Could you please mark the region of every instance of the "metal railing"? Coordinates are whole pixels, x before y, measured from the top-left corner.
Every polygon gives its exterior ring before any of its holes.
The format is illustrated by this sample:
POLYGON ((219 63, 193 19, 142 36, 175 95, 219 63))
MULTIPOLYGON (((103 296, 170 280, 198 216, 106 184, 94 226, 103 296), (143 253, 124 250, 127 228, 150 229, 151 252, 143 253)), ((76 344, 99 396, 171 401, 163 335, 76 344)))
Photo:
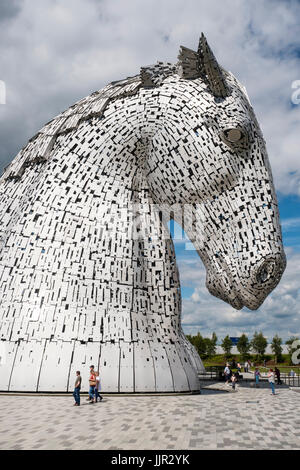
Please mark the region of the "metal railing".
MULTIPOLYGON (((213 380, 224 381, 224 366, 207 366, 205 372, 199 373, 199 380, 213 380)), ((293 377, 287 373, 281 372, 281 381, 286 385, 293 387, 300 387, 300 374, 298 371, 293 377)), ((254 382, 255 380, 254 373, 252 378, 246 378, 242 372, 241 377, 242 382, 254 382)), ((261 377, 261 382, 267 381, 267 376, 264 372, 261 377)), ((275 381, 277 384, 277 380, 275 376, 275 381)))
POLYGON ((296 387, 300 387, 300 375, 298 375, 292 376, 286 373, 281 373, 280 377, 282 382, 289 386, 296 387))
POLYGON ((224 368, 222 366, 221 368, 216 366, 208 366, 210 367, 206 367, 205 372, 203 372, 199 373, 199 378, 202 380, 215 380, 215 379, 219 380, 220 378, 220 372, 222 376, 222 372, 224 368))

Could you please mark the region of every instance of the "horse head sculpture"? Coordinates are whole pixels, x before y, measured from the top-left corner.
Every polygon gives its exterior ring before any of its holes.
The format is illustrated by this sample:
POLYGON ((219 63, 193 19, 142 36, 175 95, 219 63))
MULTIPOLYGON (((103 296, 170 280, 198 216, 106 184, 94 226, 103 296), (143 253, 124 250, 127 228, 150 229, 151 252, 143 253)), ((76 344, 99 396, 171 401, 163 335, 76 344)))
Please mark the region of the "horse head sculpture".
POLYGON ((238 308, 257 309, 279 281, 285 267, 277 202, 264 140, 244 87, 218 64, 203 34, 196 52, 181 46, 177 64, 159 64, 142 68, 139 75, 113 83, 78 102, 47 124, 16 157, 3 174, 0 187, 1 229, 0 264, 1 273, 0 292, 1 341, 6 350, 6 360, 0 375, 0 390, 64 391, 72 389, 72 374, 79 369, 86 381, 90 362, 99 367, 104 391, 119 392, 199 391, 198 371, 203 368, 200 358, 184 336, 181 326, 181 307, 180 286, 173 243, 166 224, 171 217, 181 224, 203 261, 207 271, 207 287, 211 293, 238 308))
MULTIPOLYGON (((154 133, 149 153, 148 168, 149 183, 157 203, 178 204, 185 207, 184 228, 195 246, 207 270, 207 286, 210 292, 238 309, 244 306, 256 310, 278 283, 285 268, 286 261, 283 249, 276 196, 264 140, 245 90, 231 74, 223 71, 216 61, 203 35, 197 53, 184 48, 180 50, 178 72, 180 77, 174 84, 174 78, 165 81, 161 94, 167 102, 165 113, 159 124, 158 130, 154 133)), ((182 224, 182 212, 174 210, 174 214, 179 213, 178 222, 182 224)))

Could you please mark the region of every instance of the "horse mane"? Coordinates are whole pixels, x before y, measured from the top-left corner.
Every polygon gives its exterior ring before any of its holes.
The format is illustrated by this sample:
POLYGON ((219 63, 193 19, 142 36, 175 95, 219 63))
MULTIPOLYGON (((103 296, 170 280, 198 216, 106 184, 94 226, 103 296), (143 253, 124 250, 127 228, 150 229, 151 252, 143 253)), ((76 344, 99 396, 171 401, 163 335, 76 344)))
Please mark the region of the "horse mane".
POLYGON ((51 156, 56 141, 59 136, 74 130, 83 122, 94 117, 102 117, 106 108, 112 102, 127 97, 136 95, 141 87, 146 88, 160 86, 166 77, 176 72, 176 66, 169 63, 158 62, 157 64, 141 68, 140 74, 123 80, 112 82, 100 90, 94 92, 88 96, 80 100, 50 121, 35 135, 28 142, 21 150, 14 159, 4 170, 1 178, 2 182, 8 179, 17 180, 21 178, 26 168, 35 164, 46 162, 51 156))

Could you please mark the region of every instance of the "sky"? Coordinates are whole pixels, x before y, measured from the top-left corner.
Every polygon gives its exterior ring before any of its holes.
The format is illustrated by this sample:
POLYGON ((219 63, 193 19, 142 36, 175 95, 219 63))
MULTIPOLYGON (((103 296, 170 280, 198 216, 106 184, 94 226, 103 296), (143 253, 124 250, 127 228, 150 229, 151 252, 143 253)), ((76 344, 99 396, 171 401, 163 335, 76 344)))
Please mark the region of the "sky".
POLYGON ((222 301, 211 296, 205 288, 205 270, 195 251, 186 249, 185 242, 174 240, 181 279, 183 303, 182 322, 185 333, 195 334, 199 331, 206 337, 215 331, 220 339, 227 335, 236 336, 245 333, 251 336, 255 330, 261 331, 270 339, 277 333, 285 340, 293 335, 300 336, 300 160, 299 155, 300 95, 300 0, 183 0, 38 0, 0 0, 0 171, 4 168, 27 142, 45 123, 83 97, 113 81, 138 74, 140 67, 162 61, 176 62, 180 44, 195 50, 202 30, 221 65, 232 72, 246 87, 266 141, 279 203, 285 250, 288 262, 286 270, 280 283, 256 312, 245 309, 237 311, 222 301), (4 82, 6 90, 5 105, 1 88, 4 82))

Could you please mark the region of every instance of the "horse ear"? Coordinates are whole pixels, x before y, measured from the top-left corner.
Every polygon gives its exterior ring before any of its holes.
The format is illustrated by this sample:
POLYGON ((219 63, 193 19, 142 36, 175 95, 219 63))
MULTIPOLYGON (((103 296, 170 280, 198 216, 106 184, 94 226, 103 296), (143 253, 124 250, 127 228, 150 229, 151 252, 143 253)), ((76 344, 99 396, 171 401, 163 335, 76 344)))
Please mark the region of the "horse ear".
POLYGON ((198 56, 200 76, 203 76, 206 80, 208 84, 210 90, 216 97, 220 97, 224 98, 230 95, 230 91, 227 84, 225 79, 224 74, 208 44, 206 39, 203 33, 202 33, 200 38, 198 50, 198 56))

